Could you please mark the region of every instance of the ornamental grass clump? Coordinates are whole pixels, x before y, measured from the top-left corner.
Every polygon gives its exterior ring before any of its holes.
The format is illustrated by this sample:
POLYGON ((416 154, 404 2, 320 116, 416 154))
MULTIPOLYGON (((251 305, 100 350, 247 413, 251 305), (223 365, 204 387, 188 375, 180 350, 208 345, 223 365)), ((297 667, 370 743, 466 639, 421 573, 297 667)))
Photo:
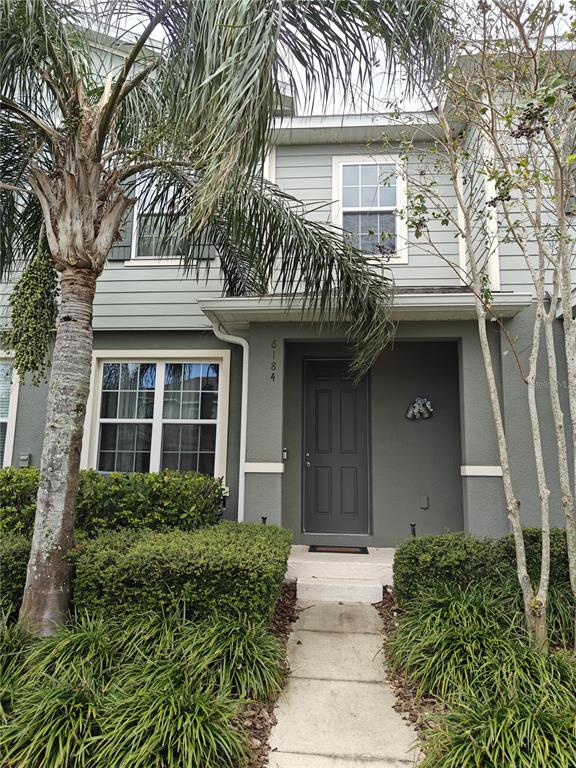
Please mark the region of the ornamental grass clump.
POLYGON ((100 616, 92 616, 84 611, 76 615, 71 622, 60 629, 56 635, 42 638, 31 647, 26 660, 25 675, 34 680, 47 676, 58 678, 66 674, 71 675, 73 670, 79 675, 101 681, 106 680, 112 673, 121 656, 121 636, 119 623, 100 616))
POLYGON ((266 625, 260 621, 253 621, 245 617, 234 618, 224 616, 207 620, 200 624, 192 646, 193 650, 199 657, 211 659, 210 670, 222 690, 226 690, 241 698, 265 699, 281 690, 286 665, 284 650, 279 640, 270 634, 266 625))
MULTIPOLYGON (((423 731, 422 743, 426 756, 421 768, 573 768, 576 764, 576 658, 568 650, 558 651, 547 656, 533 651, 528 644, 522 621, 521 603, 510 584, 504 584, 500 589, 486 585, 471 587, 443 587, 435 592, 430 590, 409 601, 396 629, 389 640, 388 653, 390 664, 416 683, 418 696, 429 693, 439 700, 441 712, 428 717, 428 727, 423 731)), ((557 638, 569 632, 570 600, 564 590, 556 588, 551 599, 551 614, 554 618, 557 638)))
POLYGON ((504 595, 484 587, 447 589, 443 587, 437 593, 429 590, 410 602, 388 644, 388 659, 393 668, 403 670, 417 685, 417 696, 432 694, 444 699, 474 692, 477 680, 483 668, 513 655, 515 644, 522 638, 521 617, 510 620, 509 602, 504 595))
POLYGON ((58 678, 46 676, 38 684, 25 684, 15 695, 13 712, 2 730, 0 745, 1 764, 15 768, 38 768, 42 766, 53 768, 81 768, 86 765, 89 754, 87 746, 88 739, 98 732, 100 711, 100 688, 99 681, 84 675, 81 669, 72 667, 69 673, 58 678))
POLYGON ((80 613, 53 637, 32 638, 21 625, 10 621, 7 614, 0 628, 2 687, 2 725, 0 732, 0 764, 16 768, 177 768, 240 768, 248 764, 249 744, 240 720, 242 706, 250 699, 264 699, 280 689, 285 669, 285 652, 263 621, 251 620, 244 616, 222 617, 216 615, 197 623, 187 618, 184 605, 163 613, 128 614, 123 621, 80 613))
POLYGON ((201 687, 195 674, 187 678, 185 664, 174 665, 170 662, 147 664, 143 669, 137 665, 125 671, 118 684, 113 686, 105 697, 100 725, 100 733, 90 740, 89 747, 92 754, 91 768, 206 768, 236 768, 245 765, 248 753, 246 735, 238 724, 241 703, 226 694, 201 687))
POLYGON ((425 733, 426 756, 419 768, 529 768, 573 768, 576 764, 576 689, 562 707, 551 704, 543 689, 539 695, 520 696, 503 693, 501 698, 491 699, 472 697, 461 701, 446 713, 435 718, 434 726, 425 733))
POLYGON ((13 709, 14 697, 16 690, 21 683, 24 664, 29 650, 34 640, 32 636, 23 625, 15 622, 15 610, 8 605, 0 611, 0 725, 4 725, 13 709))

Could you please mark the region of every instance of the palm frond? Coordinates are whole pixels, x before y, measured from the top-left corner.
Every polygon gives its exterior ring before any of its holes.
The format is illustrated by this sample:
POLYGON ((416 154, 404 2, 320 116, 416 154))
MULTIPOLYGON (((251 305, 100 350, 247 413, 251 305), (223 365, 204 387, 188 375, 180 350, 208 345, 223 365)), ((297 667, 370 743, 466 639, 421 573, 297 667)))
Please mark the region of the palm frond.
MULTIPOLYGON (((160 98, 158 116, 164 116, 164 133, 158 120, 160 145, 174 157, 185 153, 194 157, 198 178, 195 214, 198 224, 207 222, 224 188, 236 185, 236 177, 254 173, 269 144, 271 119, 276 114, 282 92, 287 82, 295 97, 307 102, 315 98, 320 105, 326 104, 336 86, 350 93, 352 85, 370 90, 376 59, 384 57, 388 72, 401 60, 411 81, 428 76, 441 62, 446 49, 442 14, 437 3, 425 0, 255 0, 184 0, 172 4, 162 23, 169 39, 162 62, 155 74, 160 98)), ((152 20, 165 5, 164 0, 134 0, 134 8, 152 20)))
POLYGON ((390 273, 383 265, 376 267, 367 261, 365 254, 353 247, 340 228, 309 219, 302 203, 273 185, 255 179, 245 181, 242 187, 225 195, 209 229, 211 239, 219 250, 225 281, 232 293, 240 293, 228 276, 241 273, 244 284, 240 292, 261 293, 263 279, 283 296, 288 307, 297 299, 301 300, 304 313, 309 312, 320 322, 343 322, 348 336, 355 344, 354 373, 357 379, 362 377, 394 335, 394 323, 389 319, 394 287, 390 273))
POLYGON ((147 177, 141 183, 148 185, 140 198, 147 204, 139 213, 159 210, 164 212, 161 235, 184 241, 183 270, 198 279, 212 267, 208 258, 216 249, 226 294, 232 296, 258 296, 274 291, 282 296, 287 308, 297 301, 304 317, 311 317, 322 323, 343 324, 344 331, 355 347, 354 376, 361 378, 393 336, 395 327, 389 315, 393 298, 392 276, 383 264, 377 266, 367 261, 365 254, 353 247, 340 228, 313 220, 305 206, 297 199, 262 179, 260 175, 243 178, 237 187, 222 194, 211 219, 199 228, 193 214, 197 189, 197 177, 183 170, 168 169, 147 177))
POLYGON ((0 81, 2 85, 2 95, 13 98, 54 126, 66 113, 70 94, 75 92, 88 68, 88 51, 85 31, 81 25, 82 18, 76 3, 65 0, 0 0, 0 34, 2 42, 2 51, 0 57, 0 81))

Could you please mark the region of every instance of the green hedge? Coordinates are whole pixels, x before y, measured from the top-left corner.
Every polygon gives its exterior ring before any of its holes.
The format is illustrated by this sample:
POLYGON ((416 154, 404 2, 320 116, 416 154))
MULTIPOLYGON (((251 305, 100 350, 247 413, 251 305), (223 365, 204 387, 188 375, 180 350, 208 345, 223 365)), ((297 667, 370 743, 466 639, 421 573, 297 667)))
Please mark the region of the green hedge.
MULTIPOLYGON (((499 585, 516 577, 516 559, 513 539, 509 535, 500 540, 488 539, 479 539, 463 533, 448 533, 411 539, 402 543, 396 550, 394 560, 394 592, 396 600, 400 605, 417 596, 424 590, 442 585, 451 585, 465 588, 469 585, 482 583, 499 585)), ((568 565, 565 529, 551 529, 551 584, 562 585, 568 581, 568 565)), ((540 568, 541 536, 539 529, 524 529, 529 573, 535 581, 538 577, 540 568)))
POLYGON ((30 540, 26 537, 19 534, 5 533, 0 537, 0 598, 3 603, 15 606, 20 606, 23 593, 30 550, 30 540))
MULTIPOLYGON (((159 612, 184 603, 187 616, 199 619, 217 612, 232 615, 244 614, 251 619, 270 619, 284 578, 292 533, 274 526, 224 521, 217 525, 193 532, 174 531, 168 532, 125 530, 107 533, 92 539, 84 538, 71 554, 75 567, 73 586, 73 601, 76 608, 113 615, 150 610, 159 612)), ((0 596, 3 600, 19 606, 21 600, 30 548, 29 538, 10 533, 0 538, 0 561, 2 565, 0 596)))
POLYGON ((198 619, 215 611, 236 615, 239 611, 251 618, 271 618, 284 576, 292 533, 280 528, 255 524, 238 524, 225 521, 218 525, 193 532, 174 532, 163 533, 124 531, 88 540, 79 546, 74 556, 76 571, 73 591, 75 608, 117 614, 134 611, 163 610, 184 602, 187 615, 198 619))
MULTIPOLYGON (((77 528, 92 536, 104 531, 126 528, 144 528, 163 531, 173 529, 193 530, 217 522, 221 512, 223 487, 219 479, 191 472, 129 473, 114 473, 102 475, 92 470, 81 471, 77 508, 77 528)), ((32 535, 39 473, 37 468, 16 469, 8 468, 0 471, 0 530, 32 535)))

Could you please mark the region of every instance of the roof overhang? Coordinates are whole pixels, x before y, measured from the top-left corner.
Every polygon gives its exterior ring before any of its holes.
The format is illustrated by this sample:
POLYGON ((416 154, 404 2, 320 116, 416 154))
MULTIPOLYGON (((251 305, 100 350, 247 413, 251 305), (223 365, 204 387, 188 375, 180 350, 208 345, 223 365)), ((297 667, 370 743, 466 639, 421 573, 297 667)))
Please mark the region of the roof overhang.
MULTIPOLYGON (((380 140, 385 136, 388 140, 399 139, 407 135, 414 141, 432 141, 442 133, 436 115, 432 110, 423 112, 382 113, 347 115, 306 116, 275 120, 273 124, 273 143, 280 145, 347 143, 366 143, 380 140)), ((456 123, 453 127, 458 130, 456 123)))
MULTIPOLYGON (((314 322, 317 318, 312 310, 304 309, 304 302, 302 298, 291 300, 278 294, 261 297, 204 298, 198 302, 201 309, 209 320, 226 326, 245 327, 252 323, 287 322, 314 322)), ((451 293, 413 293, 395 296, 392 308, 392 318, 399 321, 462 320, 476 320, 476 313, 473 293, 451 293)), ((531 305, 532 295, 527 293, 499 293, 494 296, 492 311, 497 317, 510 318, 531 305)))

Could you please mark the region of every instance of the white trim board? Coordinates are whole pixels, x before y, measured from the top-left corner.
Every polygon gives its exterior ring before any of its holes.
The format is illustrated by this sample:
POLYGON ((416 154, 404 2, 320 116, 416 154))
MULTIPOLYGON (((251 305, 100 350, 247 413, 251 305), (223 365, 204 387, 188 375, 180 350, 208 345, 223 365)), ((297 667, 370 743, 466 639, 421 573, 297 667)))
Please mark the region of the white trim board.
POLYGON ((503 474, 501 466, 495 465, 466 465, 460 467, 461 476, 466 477, 501 477, 503 474))
POLYGON ((281 462, 245 462, 245 473, 261 473, 280 474, 284 473, 284 464, 281 462))
MULTIPOLYGON (((15 436, 20 381, 16 370, 12 366, 12 373, 9 405, 6 423, 6 432, 3 463, 3 467, 8 467, 12 465, 15 436)), ((12 355, 0 352, 0 361, 4 362, 13 363, 12 355)))
POLYGON ((87 403, 81 459, 81 468, 95 468, 97 463, 99 411, 101 395, 101 366, 103 362, 136 361, 140 362, 153 361, 164 362, 168 361, 217 362, 220 366, 220 372, 215 464, 214 476, 223 478, 223 484, 226 485, 230 375, 230 350, 224 349, 213 350, 204 349, 173 350, 169 349, 155 350, 146 349, 110 350, 93 350, 90 391, 87 403))

